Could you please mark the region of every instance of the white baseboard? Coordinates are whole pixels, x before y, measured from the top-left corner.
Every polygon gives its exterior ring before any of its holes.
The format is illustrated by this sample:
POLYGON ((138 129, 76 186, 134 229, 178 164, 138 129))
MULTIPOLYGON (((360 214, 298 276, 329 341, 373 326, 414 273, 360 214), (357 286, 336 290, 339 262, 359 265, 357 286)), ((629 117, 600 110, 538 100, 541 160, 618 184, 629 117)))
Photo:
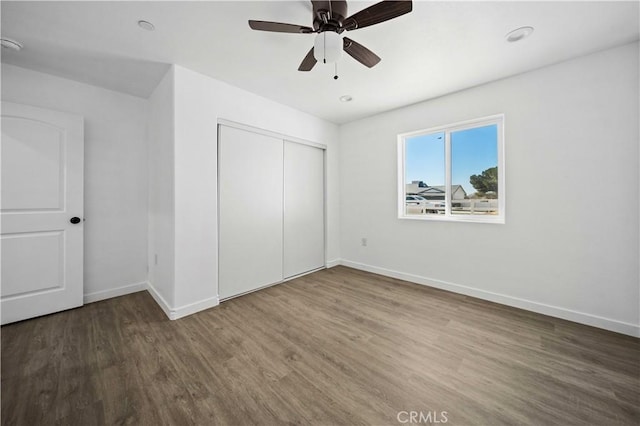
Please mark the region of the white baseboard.
POLYGON ((540 303, 506 295, 487 291, 476 288, 401 272, 352 261, 341 259, 339 264, 349 267, 390 277, 466 295, 493 302, 551 316, 624 334, 640 338, 640 325, 633 324, 555 306, 540 303))
POLYGON ((170 320, 175 320, 210 308, 219 305, 219 299, 217 296, 203 300, 179 307, 172 310, 169 316, 170 320))
POLYGON ((106 290, 90 293, 84 294, 83 298, 83 302, 86 304, 133 293, 146 290, 147 288, 147 282, 142 282, 128 285, 106 290))
POLYGON ((327 261, 326 262, 326 268, 331 268, 337 266, 341 264, 341 260, 339 259, 335 259, 327 261))
POLYGON ((175 320, 219 305, 219 299, 217 296, 211 298, 185 305, 176 308, 172 308, 154 287, 151 283, 148 283, 147 289, 156 302, 164 312, 167 317, 171 320, 175 320))
POLYGON ((171 319, 171 312, 172 310, 169 305, 166 301, 149 281, 147 284, 147 290, 168 318, 171 319))

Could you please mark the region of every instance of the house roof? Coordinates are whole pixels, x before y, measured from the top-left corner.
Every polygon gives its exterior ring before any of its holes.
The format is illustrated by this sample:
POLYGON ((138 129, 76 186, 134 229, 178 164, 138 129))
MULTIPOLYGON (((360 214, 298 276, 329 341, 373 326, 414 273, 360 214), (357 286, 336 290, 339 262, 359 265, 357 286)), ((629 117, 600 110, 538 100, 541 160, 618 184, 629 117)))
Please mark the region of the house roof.
MULTIPOLYGON (((466 196, 467 194, 462 185, 452 185, 452 193, 456 194, 455 193, 461 190, 464 194, 466 196)), ((435 188, 444 193, 445 191, 445 186, 435 186, 429 188, 435 188)))
MULTIPOLYGON (((437 195, 444 195, 446 190, 444 185, 428 186, 427 187, 421 186, 415 181, 410 184, 406 184, 406 188, 405 190, 407 194, 426 195, 432 196, 437 195)), ((452 193, 454 194, 461 190, 465 197, 467 194, 462 185, 452 185, 452 193)))

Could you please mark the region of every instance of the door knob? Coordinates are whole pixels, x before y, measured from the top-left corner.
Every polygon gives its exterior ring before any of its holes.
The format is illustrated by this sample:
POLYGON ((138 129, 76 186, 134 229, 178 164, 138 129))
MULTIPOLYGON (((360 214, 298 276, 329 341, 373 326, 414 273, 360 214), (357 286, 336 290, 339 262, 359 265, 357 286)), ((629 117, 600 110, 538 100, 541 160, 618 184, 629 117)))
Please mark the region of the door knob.
POLYGON ((70 219, 70 223, 75 224, 77 224, 81 222, 81 219, 78 217, 73 217, 70 219))

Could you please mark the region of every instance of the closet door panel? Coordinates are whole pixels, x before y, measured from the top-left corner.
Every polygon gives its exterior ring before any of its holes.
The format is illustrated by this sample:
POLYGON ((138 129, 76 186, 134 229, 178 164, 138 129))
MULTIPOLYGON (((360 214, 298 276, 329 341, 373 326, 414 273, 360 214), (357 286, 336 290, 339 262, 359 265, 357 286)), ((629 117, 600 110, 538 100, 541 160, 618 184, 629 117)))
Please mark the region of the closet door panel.
POLYGON ((324 195, 324 150, 306 145, 285 141, 284 148, 284 277, 287 278, 325 266, 324 195))
POLYGON ((279 282, 283 279, 283 140, 221 125, 219 129, 219 155, 218 160, 219 172, 219 297, 223 299, 245 293, 267 285, 279 282))

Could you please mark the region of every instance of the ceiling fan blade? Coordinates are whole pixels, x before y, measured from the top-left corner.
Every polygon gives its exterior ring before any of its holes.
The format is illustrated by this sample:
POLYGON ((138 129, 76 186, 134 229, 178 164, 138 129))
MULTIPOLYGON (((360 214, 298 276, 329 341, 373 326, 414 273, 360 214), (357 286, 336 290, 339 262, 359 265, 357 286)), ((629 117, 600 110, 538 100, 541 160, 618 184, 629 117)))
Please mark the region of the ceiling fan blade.
POLYGON ((263 21, 249 20, 248 22, 250 27, 255 30, 274 32, 289 33, 312 33, 314 32, 313 28, 292 24, 273 22, 263 21))
POLYGON ((383 1, 373 5, 345 19, 342 26, 345 30, 353 30, 366 27, 386 21, 408 13, 412 11, 412 0, 402 0, 400 1, 383 1))
POLYGON ((365 47, 358 43, 344 36, 343 41, 343 48, 345 52, 364 65, 371 68, 380 62, 381 58, 371 51, 365 47))
POLYGON ((303 60, 298 69, 298 71, 310 71, 315 65, 317 61, 314 56, 314 48, 312 47, 303 60))

